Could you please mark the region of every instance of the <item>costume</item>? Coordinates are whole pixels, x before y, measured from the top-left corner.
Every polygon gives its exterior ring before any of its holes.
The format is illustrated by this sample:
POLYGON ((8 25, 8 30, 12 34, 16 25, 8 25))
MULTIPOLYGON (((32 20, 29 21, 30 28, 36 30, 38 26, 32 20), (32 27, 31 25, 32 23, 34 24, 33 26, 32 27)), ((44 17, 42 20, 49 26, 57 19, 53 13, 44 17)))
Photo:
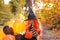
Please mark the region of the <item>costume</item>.
POLYGON ((31 8, 29 6, 29 13, 26 26, 26 31, 21 40, 37 40, 37 36, 40 35, 39 22, 38 21, 31 8))

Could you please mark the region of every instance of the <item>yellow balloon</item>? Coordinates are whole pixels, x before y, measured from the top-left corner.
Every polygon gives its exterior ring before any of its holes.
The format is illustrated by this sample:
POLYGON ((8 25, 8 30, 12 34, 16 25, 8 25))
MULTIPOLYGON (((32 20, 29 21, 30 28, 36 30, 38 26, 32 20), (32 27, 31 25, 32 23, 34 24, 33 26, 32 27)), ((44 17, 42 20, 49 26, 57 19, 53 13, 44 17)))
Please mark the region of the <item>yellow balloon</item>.
POLYGON ((19 33, 24 31, 25 29, 25 23, 24 22, 16 21, 15 22, 13 28, 14 29, 14 33, 19 33))
POLYGON ((2 39, 5 35, 2 29, 0 29, 0 39, 2 39))

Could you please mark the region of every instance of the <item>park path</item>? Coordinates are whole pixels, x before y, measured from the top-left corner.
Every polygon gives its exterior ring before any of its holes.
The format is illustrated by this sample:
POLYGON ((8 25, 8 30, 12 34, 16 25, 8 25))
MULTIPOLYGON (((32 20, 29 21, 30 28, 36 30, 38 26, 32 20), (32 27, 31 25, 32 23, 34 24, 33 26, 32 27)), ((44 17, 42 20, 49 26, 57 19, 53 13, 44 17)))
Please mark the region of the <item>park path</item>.
MULTIPOLYGON (((47 29, 49 28, 44 28, 43 26, 43 33, 42 40, 60 40, 60 34, 54 33, 53 33, 49 30, 47 29)), ((39 40, 40 40, 40 39, 39 38, 39 40)))

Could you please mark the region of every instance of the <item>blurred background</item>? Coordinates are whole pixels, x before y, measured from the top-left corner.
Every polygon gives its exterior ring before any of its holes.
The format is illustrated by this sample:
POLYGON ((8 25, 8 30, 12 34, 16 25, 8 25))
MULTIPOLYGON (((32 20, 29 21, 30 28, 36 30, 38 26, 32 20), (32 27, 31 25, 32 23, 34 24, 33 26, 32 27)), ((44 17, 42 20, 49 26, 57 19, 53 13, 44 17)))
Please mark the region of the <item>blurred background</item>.
POLYGON ((38 19, 40 19, 41 23, 43 26, 43 27, 48 29, 49 30, 51 31, 49 32, 56 33, 60 34, 60 0, 33 0, 27 1, 29 0, 0 0, 0 39, 3 38, 4 35, 3 30, 4 25, 8 25, 12 27, 13 27, 13 24, 15 25, 17 25, 13 23, 16 23, 18 23, 20 19, 20 24, 22 24, 21 26, 26 24, 23 24, 26 22, 23 20, 26 20, 28 15, 28 11, 29 7, 28 6, 32 6, 34 12, 38 19), (33 5, 30 5, 29 1, 30 2, 31 1, 31 4, 33 5), (16 21, 18 22, 15 22, 16 21), (21 22, 22 22, 23 23, 21 23, 21 22), (2 34, 2 35, 1 36, 1 34, 2 34))

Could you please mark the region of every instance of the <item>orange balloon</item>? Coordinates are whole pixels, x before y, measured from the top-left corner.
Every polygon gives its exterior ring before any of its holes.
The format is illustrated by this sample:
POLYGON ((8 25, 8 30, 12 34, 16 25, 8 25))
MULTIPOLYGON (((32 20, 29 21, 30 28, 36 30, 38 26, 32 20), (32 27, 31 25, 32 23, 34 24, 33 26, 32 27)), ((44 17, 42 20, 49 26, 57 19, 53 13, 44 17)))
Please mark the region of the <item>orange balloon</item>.
POLYGON ((1 40, 15 40, 15 37, 12 35, 7 35, 1 40))
POLYGON ((32 34, 31 30, 30 32, 27 31, 25 35, 25 38, 30 39, 31 39, 33 34, 32 34))

